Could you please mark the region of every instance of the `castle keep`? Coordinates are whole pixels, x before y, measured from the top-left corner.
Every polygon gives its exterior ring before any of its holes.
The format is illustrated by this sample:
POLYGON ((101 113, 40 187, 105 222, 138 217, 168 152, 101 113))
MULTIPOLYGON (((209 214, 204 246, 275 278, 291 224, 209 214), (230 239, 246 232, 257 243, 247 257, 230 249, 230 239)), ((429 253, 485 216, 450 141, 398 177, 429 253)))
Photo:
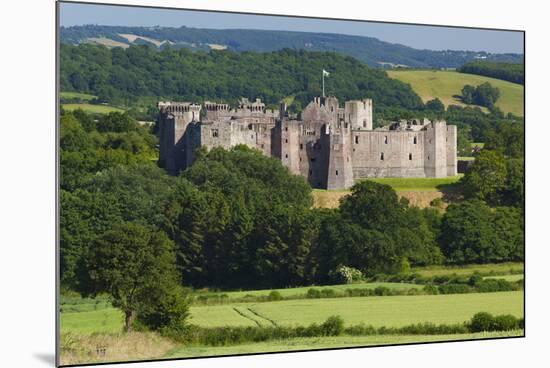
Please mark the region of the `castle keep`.
POLYGON ((195 150, 200 146, 229 148, 242 143, 279 159, 294 174, 303 175, 314 188, 338 189, 351 187, 356 179, 375 177, 442 177, 457 175, 457 126, 447 125, 445 121, 414 120, 393 122, 385 127, 373 129, 372 101, 368 99, 345 102, 342 108, 335 97, 316 97, 301 113, 299 118, 287 112, 286 106, 282 103, 278 111, 267 109, 259 99, 253 102, 243 98, 235 109, 226 104, 206 102, 202 105, 190 103, 159 102, 160 146, 159 165, 174 175, 193 163, 195 150))

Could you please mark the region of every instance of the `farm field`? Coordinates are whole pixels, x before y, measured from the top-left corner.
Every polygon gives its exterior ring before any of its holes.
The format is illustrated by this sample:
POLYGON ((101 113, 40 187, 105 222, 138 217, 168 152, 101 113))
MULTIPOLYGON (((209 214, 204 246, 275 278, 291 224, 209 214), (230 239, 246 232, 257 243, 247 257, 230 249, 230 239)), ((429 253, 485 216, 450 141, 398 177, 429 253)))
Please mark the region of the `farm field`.
POLYGON ((70 111, 75 110, 79 108, 87 112, 91 113, 106 114, 112 112, 124 112, 124 110, 122 109, 106 105, 99 105, 83 103, 77 104, 62 104, 62 107, 66 110, 70 111))
POLYGON ((304 326, 313 323, 321 323, 333 315, 341 315, 346 326, 363 323, 377 327, 399 327, 414 323, 429 322, 440 324, 462 323, 468 320, 477 312, 484 311, 495 314, 511 314, 517 317, 523 317, 523 292, 499 292, 497 293, 485 293, 438 295, 364 297, 346 298, 288 300, 260 303, 237 303, 230 305, 221 305, 200 307, 196 306, 191 307, 191 323, 205 327, 210 327, 231 325, 250 326, 256 325, 255 321, 241 315, 238 311, 246 310, 254 314, 266 324, 270 323, 281 326, 304 326))
POLYGON ((289 351, 349 347, 354 347, 378 345, 386 345, 410 343, 427 342, 466 340, 488 338, 498 338, 524 335, 522 330, 516 331, 465 334, 443 335, 389 335, 355 336, 317 337, 307 338, 296 338, 284 340, 277 340, 259 343, 230 346, 217 347, 191 346, 181 346, 177 347, 168 353, 164 358, 181 358, 190 357, 256 353, 289 351))
POLYGON ((401 81, 410 84, 414 91, 421 97, 424 102, 438 97, 446 107, 451 104, 465 106, 460 100, 454 96, 461 95, 461 90, 465 84, 476 86, 488 81, 493 86, 499 88, 500 92, 500 96, 495 105, 505 113, 511 112, 518 116, 523 116, 523 111, 524 107, 523 100, 524 87, 521 85, 493 78, 450 71, 428 70, 391 70, 387 72, 390 77, 401 81))
POLYGON ((507 263, 474 265, 452 266, 440 266, 418 267, 414 267, 411 271, 425 277, 429 277, 445 275, 470 275, 476 272, 489 276, 515 274, 520 274, 523 278, 524 264, 520 262, 505 262, 507 263))
MULTIPOLYGON (((304 326, 313 323, 321 323, 332 315, 340 315, 347 326, 363 323, 375 326, 398 327, 415 323, 426 322, 451 324, 464 322, 480 311, 486 311, 495 314, 511 314, 519 317, 523 317, 523 292, 509 292, 437 295, 364 297, 286 300, 273 302, 253 303, 236 303, 208 306, 190 306, 191 323, 204 327, 229 326, 271 326, 275 325, 286 326, 304 326)), ((91 311, 61 313, 61 331, 84 334, 90 334, 95 332, 106 333, 117 333, 122 330, 123 316, 119 310, 111 308, 91 311)))
POLYGON ((72 98, 78 98, 84 101, 88 101, 98 97, 97 96, 89 94, 77 92, 60 92, 60 97, 69 99, 72 98))

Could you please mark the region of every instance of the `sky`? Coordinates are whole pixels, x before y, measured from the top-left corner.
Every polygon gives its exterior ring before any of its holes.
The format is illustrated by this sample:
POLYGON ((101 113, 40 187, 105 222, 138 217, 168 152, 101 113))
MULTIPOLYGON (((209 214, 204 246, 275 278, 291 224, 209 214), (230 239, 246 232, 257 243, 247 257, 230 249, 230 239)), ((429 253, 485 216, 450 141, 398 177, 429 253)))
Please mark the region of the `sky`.
POLYGON ((139 7, 60 3, 60 26, 69 26, 89 24, 128 26, 142 26, 185 27, 227 29, 233 28, 333 33, 374 37, 387 42, 400 44, 419 49, 485 51, 495 53, 523 53, 523 32, 474 29, 366 22, 314 19, 290 17, 236 14, 139 7))

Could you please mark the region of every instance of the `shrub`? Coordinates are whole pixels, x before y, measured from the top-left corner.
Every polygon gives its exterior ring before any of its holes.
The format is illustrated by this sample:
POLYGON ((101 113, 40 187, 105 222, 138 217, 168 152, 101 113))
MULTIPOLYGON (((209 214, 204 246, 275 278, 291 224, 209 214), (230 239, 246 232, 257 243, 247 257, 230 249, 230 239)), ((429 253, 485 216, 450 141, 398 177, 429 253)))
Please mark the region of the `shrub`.
POLYGON ((273 301, 279 301, 283 299, 283 296, 279 293, 281 292, 275 291, 271 291, 268 296, 268 300, 273 301))
POLYGON ((329 272, 329 277, 334 283, 339 284, 345 283, 346 284, 352 283, 355 281, 359 281, 363 279, 363 275, 361 271, 355 268, 346 266, 339 266, 333 271, 329 272))
POLYGON ((515 284, 503 279, 482 279, 475 284, 476 288, 479 292, 489 292, 510 291, 519 290, 519 285, 515 284))
POLYGON ((501 315, 494 317, 494 321, 493 330, 496 331, 506 331, 513 330, 519 328, 519 322, 517 318, 515 316, 511 315, 501 315))
POLYGON ((478 332, 491 331, 494 323, 494 318, 492 314, 485 312, 479 312, 474 315, 471 320, 469 326, 471 332, 478 332))
POLYGON ((326 321, 321 324, 320 328, 323 335, 328 336, 337 336, 341 335, 344 331, 344 323, 343 319, 339 316, 329 316, 326 321))
POLYGON ((446 284, 442 285, 439 285, 438 289, 440 294, 459 294, 468 293, 472 292, 472 288, 468 285, 464 284, 446 284))
POLYGON ((308 298, 321 298, 321 293, 320 291, 316 289, 310 288, 307 293, 306 296, 308 298))
POLYGON ((321 297, 326 298, 331 298, 336 297, 338 296, 335 290, 329 288, 325 288, 320 291, 320 293, 321 297))
POLYGON ((375 295, 380 296, 382 296, 391 295, 391 291, 389 288, 382 286, 378 286, 380 287, 376 287, 374 290, 375 295))
POLYGON ((439 290, 437 286, 432 284, 426 284, 423 289, 425 293, 431 295, 435 295, 439 294, 439 290))

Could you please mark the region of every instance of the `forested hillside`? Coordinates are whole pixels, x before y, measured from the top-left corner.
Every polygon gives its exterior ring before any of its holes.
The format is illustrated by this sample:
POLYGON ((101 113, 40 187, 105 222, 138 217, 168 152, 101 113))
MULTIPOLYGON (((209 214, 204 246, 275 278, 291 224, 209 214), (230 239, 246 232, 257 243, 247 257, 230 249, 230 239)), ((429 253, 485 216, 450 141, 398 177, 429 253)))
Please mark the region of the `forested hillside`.
POLYGON ((162 27, 139 27, 84 25, 85 26, 61 27, 60 31, 61 43, 76 44, 89 42, 115 46, 127 47, 132 44, 147 44, 155 48, 184 48, 196 50, 226 49, 238 52, 248 51, 263 52, 277 51, 286 48, 314 51, 329 51, 353 57, 373 67, 404 65, 408 67, 423 68, 456 68, 469 61, 482 57, 492 61, 523 62, 523 54, 495 54, 484 52, 443 50, 445 51, 420 50, 405 46, 381 41, 376 38, 338 34, 244 29, 206 29, 182 27, 178 28, 162 27))
POLYGON ((326 52, 309 52, 286 49, 280 51, 264 53, 220 51, 193 52, 186 49, 157 51, 147 46, 132 46, 126 49, 91 45, 61 45, 61 90, 83 92, 97 95, 100 100, 116 105, 128 100, 135 100, 141 97, 154 97, 198 102, 206 100, 224 101, 233 104, 241 97, 260 98, 268 104, 276 107, 280 100, 288 96, 294 96, 294 108, 299 110, 314 97, 321 94, 321 72, 324 68, 332 73, 326 80, 326 93, 337 97, 342 101, 351 99, 372 98, 377 107, 392 107, 410 109, 423 108, 423 103, 407 84, 388 77, 384 71, 370 68, 356 59, 326 52))

